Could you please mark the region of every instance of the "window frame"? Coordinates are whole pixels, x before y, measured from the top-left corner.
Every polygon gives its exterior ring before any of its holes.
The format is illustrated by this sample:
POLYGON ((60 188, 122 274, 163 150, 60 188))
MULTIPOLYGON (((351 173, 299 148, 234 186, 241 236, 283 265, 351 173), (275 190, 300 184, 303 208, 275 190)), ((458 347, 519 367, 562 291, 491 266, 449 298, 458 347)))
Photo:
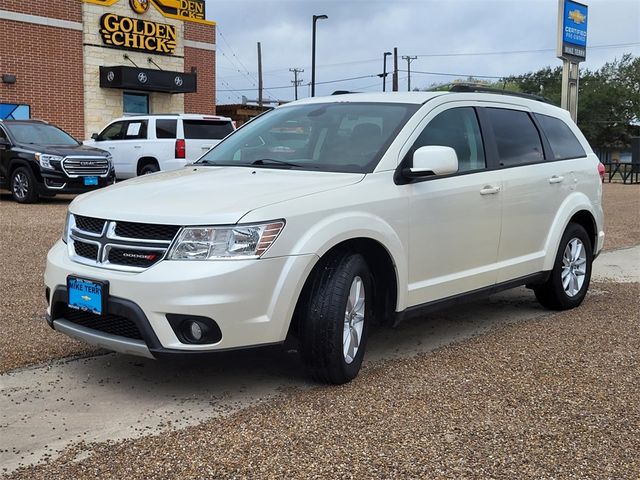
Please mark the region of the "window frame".
POLYGON ((126 120, 124 121, 126 124, 122 131, 122 136, 121 141, 134 141, 149 140, 149 119, 133 119, 131 120, 126 120), (140 130, 142 130, 144 125, 145 136, 143 137, 137 136, 129 138, 126 133, 131 123, 140 123, 141 125, 140 130))
POLYGON ((112 122, 102 129, 98 135, 97 139, 96 137, 96 142, 120 141, 124 140, 124 127, 128 122, 125 120, 117 120, 113 122, 112 122), (118 123, 124 124, 123 125, 120 130, 120 138, 112 139, 103 139, 102 136, 105 131, 109 128, 118 123))
POLYGON ((151 108, 151 99, 149 94, 140 92, 124 91, 122 94, 122 106, 123 116, 134 116, 149 115, 151 108), (146 100, 146 112, 127 112, 125 106, 126 102, 125 98, 127 95, 135 97, 144 97, 146 100))
POLYGON ((404 145, 410 144, 405 154, 402 155, 394 174, 394 184, 399 185, 412 184, 468 175, 478 174, 493 170, 496 170, 493 160, 493 154, 488 144, 488 137, 485 124, 483 123, 480 111, 483 107, 473 103, 456 101, 442 104, 426 113, 426 114, 410 135, 404 145), (439 175, 411 178, 406 177, 402 174, 402 170, 411 166, 414 152, 414 146, 421 134, 436 117, 445 112, 456 108, 471 108, 475 112, 483 147, 485 162, 485 167, 481 169, 469 170, 446 175, 439 175), (429 118, 434 111, 438 112, 429 118))

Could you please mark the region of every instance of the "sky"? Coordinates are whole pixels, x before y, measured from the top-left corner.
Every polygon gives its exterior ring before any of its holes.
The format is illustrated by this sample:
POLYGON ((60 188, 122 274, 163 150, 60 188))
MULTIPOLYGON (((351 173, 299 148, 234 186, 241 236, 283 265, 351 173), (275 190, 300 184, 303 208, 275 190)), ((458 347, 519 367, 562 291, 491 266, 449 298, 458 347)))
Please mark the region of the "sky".
MULTIPOLYGON (((558 0, 306 0, 206 0, 207 18, 217 23, 217 104, 239 103, 243 94, 251 101, 257 98, 257 42, 261 42, 265 98, 292 101, 294 94, 292 68, 305 69, 298 77, 303 80, 298 92, 300 99, 310 95, 312 15, 328 15, 328 19, 317 22, 316 75, 316 95, 327 95, 336 90, 381 91, 382 83, 383 53, 398 47, 400 90, 407 90, 407 62, 401 56, 418 56, 411 63, 411 88, 423 88, 471 75, 493 77, 522 74, 548 66, 559 66, 563 63, 556 56, 558 0)), ((640 0, 586 0, 589 7, 587 59, 580 67, 595 69, 625 53, 640 56, 640 0)), ((393 69, 393 57, 387 57, 387 72, 393 69)), ((388 76, 387 90, 391 90, 391 76, 388 76)))

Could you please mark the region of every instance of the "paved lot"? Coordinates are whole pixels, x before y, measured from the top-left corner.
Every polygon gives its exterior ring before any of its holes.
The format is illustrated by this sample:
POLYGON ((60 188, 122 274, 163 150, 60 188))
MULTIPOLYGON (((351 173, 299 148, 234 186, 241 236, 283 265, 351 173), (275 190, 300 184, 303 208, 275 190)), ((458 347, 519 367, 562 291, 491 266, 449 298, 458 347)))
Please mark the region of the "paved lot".
MULTIPOLYGON (((34 205, 20 205, 13 203, 8 195, 2 194, 0 198, 0 332, 0 373, 16 368, 35 364, 71 355, 80 355, 96 352, 92 348, 53 331, 44 322, 44 311, 46 307, 42 279, 46 254, 51 245, 59 238, 63 227, 66 209, 72 197, 62 196, 34 205)), ((604 184, 604 201, 607 237, 605 248, 612 249, 640 244, 640 185, 604 184)))

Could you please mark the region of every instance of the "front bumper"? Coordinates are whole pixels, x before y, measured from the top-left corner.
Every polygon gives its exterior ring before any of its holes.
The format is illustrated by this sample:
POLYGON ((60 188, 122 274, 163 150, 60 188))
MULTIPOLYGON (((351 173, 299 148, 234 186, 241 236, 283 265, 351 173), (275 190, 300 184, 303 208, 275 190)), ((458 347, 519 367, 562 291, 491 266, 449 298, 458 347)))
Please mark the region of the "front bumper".
POLYGON ((285 340, 296 303, 305 281, 317 259, 317 255, 308 255, 247 260, 209 261, 162 261, 139 273, 119 272, 80 264, 69 260, 66 245, 60 241, 48 252, 45 283, 50 292, 47 318, 52 327, 69 335, 108 349, 132 354, 157 357, 172 353, 202 353, 280 343, 285 340), (62 313, 66 304, 66 278, 71 275, 109 282, 109 300, 106 313, 128 318, 138 326, 142 339, 133 339, 88 328, 74 323, 62 313), (182 343, 168 321, 167 314, 200 316, 215 320, 222 333, 222 339, 214 344, 182 343))
POLYGON ((40 175, 42 178, 42 182, 38 184, 39 194, 44 196, 58 194, 79 194, 84 193, 110 185, 114 183, 115 177, 113 169, 107 177, 98 177, 98 184, 90 186, 84 185, 84 177, 71 178, 62 172, 56 171, 47 171, 41 170, 40 175))

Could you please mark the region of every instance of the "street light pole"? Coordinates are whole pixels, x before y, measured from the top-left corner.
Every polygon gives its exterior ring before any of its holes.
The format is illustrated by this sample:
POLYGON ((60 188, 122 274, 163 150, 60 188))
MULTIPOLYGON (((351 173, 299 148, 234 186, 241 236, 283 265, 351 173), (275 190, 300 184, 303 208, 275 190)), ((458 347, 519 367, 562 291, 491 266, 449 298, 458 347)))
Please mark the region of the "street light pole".
POLYGON ((391 56, 393 54, 390 52, 384 52, 383 57, 383 86, 382 91, 385 92, 386 90, 386 75, 387 77, 386 68, 386 60, 387 56, 391 56))
POLYGON ((328 19, 328 15, 313 15, 312 38, 312 61, 311 84, 311 97, 315 97, 315 70, 316 48, 316 24, 317 20, 324 19, 328 19))

